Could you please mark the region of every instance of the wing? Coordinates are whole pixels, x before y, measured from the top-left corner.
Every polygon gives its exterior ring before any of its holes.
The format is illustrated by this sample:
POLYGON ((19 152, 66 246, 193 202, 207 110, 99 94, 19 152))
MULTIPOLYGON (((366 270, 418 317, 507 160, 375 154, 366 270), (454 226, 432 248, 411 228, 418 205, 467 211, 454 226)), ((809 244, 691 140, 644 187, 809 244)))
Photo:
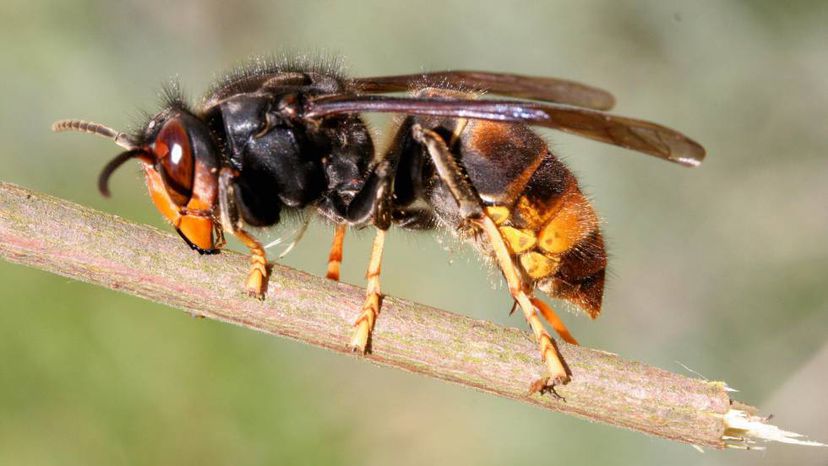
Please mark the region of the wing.
POLYGON ((651 155, 686 166, 698 166, 705 157, 705 150, 701 145, 679 132, 655 123, 611 114, 600 111, 561 104, 516 101, 408 98, 369 96, 327 96, 308 101, 304 109, 304 117, 311 119, 336 114, 370 112, 393 113, 477 119, 506 122, 518 122, 551 128, 651 155))
POLYGON ((349 85, 357 91, 367 93, 403 92, 431 84, 442 85, 486 91, 496 94, 527 99, 554 102, 601 110, 610 110, 614 105, 615 99, 609 92, 583 84, 562 79, 524 76, 515 74, 482 72, 476 71, 445 71, 439 72, 393 76, 361 78, 356 78, 349 81, 349 85))
POLYGON ((252 71, 246 74, 240 70, 237 74, 227 78, 219 84, 215 86, 209 91, 202 104, 202 108, 206 110, 216 105, 225 99, 234 95, 242 93, 255 92, 269 87, 288 86, 299 86, 308 84, 308 80, 304 74, 296 72, 284 72, 280 71, 264 73, 260 73, 252 71))

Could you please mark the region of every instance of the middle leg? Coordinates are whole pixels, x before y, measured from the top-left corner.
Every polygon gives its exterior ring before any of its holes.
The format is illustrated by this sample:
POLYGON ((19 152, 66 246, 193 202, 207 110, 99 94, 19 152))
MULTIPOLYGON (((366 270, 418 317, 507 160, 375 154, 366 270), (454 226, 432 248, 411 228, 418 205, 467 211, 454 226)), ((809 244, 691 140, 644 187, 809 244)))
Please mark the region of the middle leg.
POLYGON ((339 281, 340 277, 340 268, 343 257, 343 250, 344 238, 346 233, 347 225, 342 222, 335 227, 334 237, 329 254, 327 272, 326 277, 332 280, 339 281))
POLYGON ((385 236, 385 230, 377 229, 376 235, 373 244, 368 269, 366 273, 367 284, 366 291, 366 298, 361 313, 354 324, 356 328, 354 332, 349 346, 354 352, 365 353, 370 350, 370 337, 376 320, 380 311, 382 299, 380 284, 381 262, 385 236))
POLYGON ((376 227, 376 233, 366 274, 367 283, 366 290, 366 298, 361 311, 354 324, 355 329, 348 346, 355 352, 364 354, 370 350, 371 334, 380 312, 382 297, 380 289, 380 280, 381 262, 385 236, 391 222, 391 191, 396 165, 396 157, 387 155, 373 166, 365 184, 348 205, 332 205, 334 216, 342 222, 337 227, 329 256, 328 278, 338 280, 346 225, 365 225, 369 223, 376 227))

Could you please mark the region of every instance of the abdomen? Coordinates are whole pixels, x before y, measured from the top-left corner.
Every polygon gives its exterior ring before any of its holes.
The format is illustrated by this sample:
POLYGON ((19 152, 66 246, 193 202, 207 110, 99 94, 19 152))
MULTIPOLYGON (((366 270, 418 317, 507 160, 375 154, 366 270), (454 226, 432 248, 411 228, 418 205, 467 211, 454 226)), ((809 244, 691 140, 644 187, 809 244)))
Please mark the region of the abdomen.
POLYGON ((477 122, 466 127, 461 138, 461 158, 472 182, 477 188, 489 214, 494 219, 511 250, 526 280, 550 296, 573 303, 594 319, 599 314, 601 307, 607 258, 597 216, 588 200, 581 191, 576 179, 566 166, 551 153, 541 138, 524 126, 487 122, 477 122), (479 170, 477 159, 490 163, 504 159, 512 161, 521 160, 521 168, 512 165, 507 180, 500 178, 500 185, 491 190, 491 170, 479 170))

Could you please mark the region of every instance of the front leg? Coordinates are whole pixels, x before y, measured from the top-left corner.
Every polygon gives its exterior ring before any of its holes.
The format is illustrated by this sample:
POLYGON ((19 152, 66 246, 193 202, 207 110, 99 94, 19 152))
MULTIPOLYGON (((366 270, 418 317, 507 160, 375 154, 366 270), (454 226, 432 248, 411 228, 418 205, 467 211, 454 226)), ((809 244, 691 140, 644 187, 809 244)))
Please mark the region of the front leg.
POLYGON ((264 299, 268 275, 268 265, 265 251, 261 243, 249 233, 243 229, 243 224, 236 200, 236 193, 235 174, 231 168, 226 167, 221 169, 219 176, 219 199, 221 224, 224 230, 228 231, 238 238, 250 251, 250 262, 251 266, 245 282, 245 288, 250 296, 260 299, 264 299))

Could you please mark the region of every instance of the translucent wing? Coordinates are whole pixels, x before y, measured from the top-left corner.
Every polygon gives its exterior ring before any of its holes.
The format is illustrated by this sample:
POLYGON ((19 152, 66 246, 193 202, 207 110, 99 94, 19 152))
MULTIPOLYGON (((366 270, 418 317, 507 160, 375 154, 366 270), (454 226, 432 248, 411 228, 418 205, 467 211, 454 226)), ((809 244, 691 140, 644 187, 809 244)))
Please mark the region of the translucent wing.
POLYGON ((350 87, 357 91, 368 93, 402 92, 430 85, 439 85, 448 87, 487 91, 495 94, 520 98, 560 103, 606 111, 614 106, 615 99, 609 92, 590 86, 572 81, 554 78, 525 76, 515 74, 472 71, 444 71, 418 74, 362 78, 356 78, 349 81, 350 87))
POLYGON ((682 133, 652 122, 614 115, 605 112, 562 104, 527 102, 522 101, 409 98, 367 95, 363 96, 335 96, 321 97, 307 102, 304 114, 305 118, 313 119, 335 114, 373 112, 479 119, 506 122, 518 122, 555 129, 651 155, 686 166, 698 166, 705 157, 705 151, 703 147, 682 133))

